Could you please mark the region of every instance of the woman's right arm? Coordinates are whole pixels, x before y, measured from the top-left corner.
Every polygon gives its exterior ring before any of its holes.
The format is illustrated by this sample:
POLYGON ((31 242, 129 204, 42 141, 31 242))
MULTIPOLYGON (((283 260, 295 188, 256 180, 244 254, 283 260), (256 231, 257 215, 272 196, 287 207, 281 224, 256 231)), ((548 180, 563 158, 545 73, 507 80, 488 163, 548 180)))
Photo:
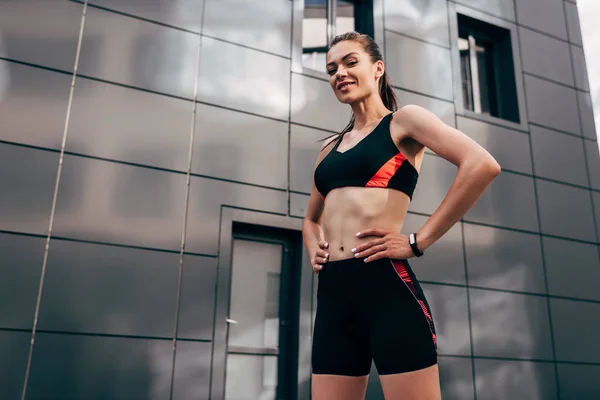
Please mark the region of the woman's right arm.
MULTIPOLYGON (((327 251, 328 245, 325 241, 323 231, 321 225, 324 206, 324 201, 321 195, 318 191, 313 181, 311 193, 308 206, 302 227, 303 240, 306 249, 310 257, 311 263, 314 271, 317 272, 321 270, 328 259, 329 255, 327 251)), ((328 153, 331 149, 330 144, 335 140, 333 138, 325 142, 318 156, 316 163, 315 168, 328 153)))
POLYGON ((313 188, 310 196, 309 203, 302 227, 303 240, 306 249, 310 257, 312 267, 315 272, 321 271, 329 256, 327 252, 328 245, 325 241, 323 231, 321 226, 324 203, 322 197, 313 184, 313 188))

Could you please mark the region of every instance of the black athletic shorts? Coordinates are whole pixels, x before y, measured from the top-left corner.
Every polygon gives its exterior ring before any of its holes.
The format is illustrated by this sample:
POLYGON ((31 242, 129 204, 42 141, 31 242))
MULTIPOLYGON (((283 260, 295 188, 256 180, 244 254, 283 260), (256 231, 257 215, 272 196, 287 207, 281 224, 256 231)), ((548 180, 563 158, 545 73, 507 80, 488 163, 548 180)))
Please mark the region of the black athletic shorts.
POLYGON ((408 372, 425 368, 437 364, 437 351, 436 336, 431 312, 422 290, 406 260, 392 260, 388 258, 366 263, 361 258, 327 262, 318 274, 317 311, 314 329, 312 353, 312 373, 317 374, 328 374, 352 376, 363 376, 369 374, 372 359, 380 375, 408 372))

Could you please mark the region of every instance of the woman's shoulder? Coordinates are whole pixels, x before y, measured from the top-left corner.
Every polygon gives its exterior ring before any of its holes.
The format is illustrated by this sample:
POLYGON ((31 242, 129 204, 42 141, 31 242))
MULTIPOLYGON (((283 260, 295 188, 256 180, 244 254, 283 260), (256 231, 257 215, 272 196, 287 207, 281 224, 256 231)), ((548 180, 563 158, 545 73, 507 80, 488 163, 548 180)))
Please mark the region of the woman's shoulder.
POLYGON ((427 124, 438 119, 438 118, 434 113, 423 107, 415 104, 408 104, 403 106, 393 113, 392 122, 396 127, 403 128, 408 128, 420 126, 427 124))
POLYGON ((401 107, 397 110, 392 113, 394 117, 408 118, 412 118, 421 117, 432 113, 429 110, 419 105, 415 104, 406 104, 401 107))

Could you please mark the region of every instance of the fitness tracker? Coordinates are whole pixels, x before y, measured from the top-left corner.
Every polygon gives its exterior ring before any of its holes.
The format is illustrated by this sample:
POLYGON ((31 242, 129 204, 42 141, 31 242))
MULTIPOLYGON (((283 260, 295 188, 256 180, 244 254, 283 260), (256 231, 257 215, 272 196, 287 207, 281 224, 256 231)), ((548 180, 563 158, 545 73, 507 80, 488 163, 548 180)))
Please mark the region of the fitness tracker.
POLYGON ((416 257, 421 257, 424 253, 418 249, 417 242, 416 233, 411 233, 409 236, 409 243, 413 252, 414 253, 416 257))

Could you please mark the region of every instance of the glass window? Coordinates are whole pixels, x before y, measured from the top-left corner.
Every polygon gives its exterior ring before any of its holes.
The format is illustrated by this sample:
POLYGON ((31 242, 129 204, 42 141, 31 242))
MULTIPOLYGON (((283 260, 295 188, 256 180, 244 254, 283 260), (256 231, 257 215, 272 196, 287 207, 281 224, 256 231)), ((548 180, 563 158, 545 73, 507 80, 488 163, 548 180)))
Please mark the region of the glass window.
POLYGON ((302 46, 303 50, 302 61, 304 67, 325 72, 325 62, 328 45, 336 35, 355 30, 373 36, 373 13, 372 0, 305 0, 304 15, 302 26, 302 46))
POLYGON ((458 14, 459 27, 458 48, 460 56, 460 68, 463 105, 466 110, 481 114, 485 114, 519 123, 518 105, 514 72, 510 34, 508 30, 458 14))

